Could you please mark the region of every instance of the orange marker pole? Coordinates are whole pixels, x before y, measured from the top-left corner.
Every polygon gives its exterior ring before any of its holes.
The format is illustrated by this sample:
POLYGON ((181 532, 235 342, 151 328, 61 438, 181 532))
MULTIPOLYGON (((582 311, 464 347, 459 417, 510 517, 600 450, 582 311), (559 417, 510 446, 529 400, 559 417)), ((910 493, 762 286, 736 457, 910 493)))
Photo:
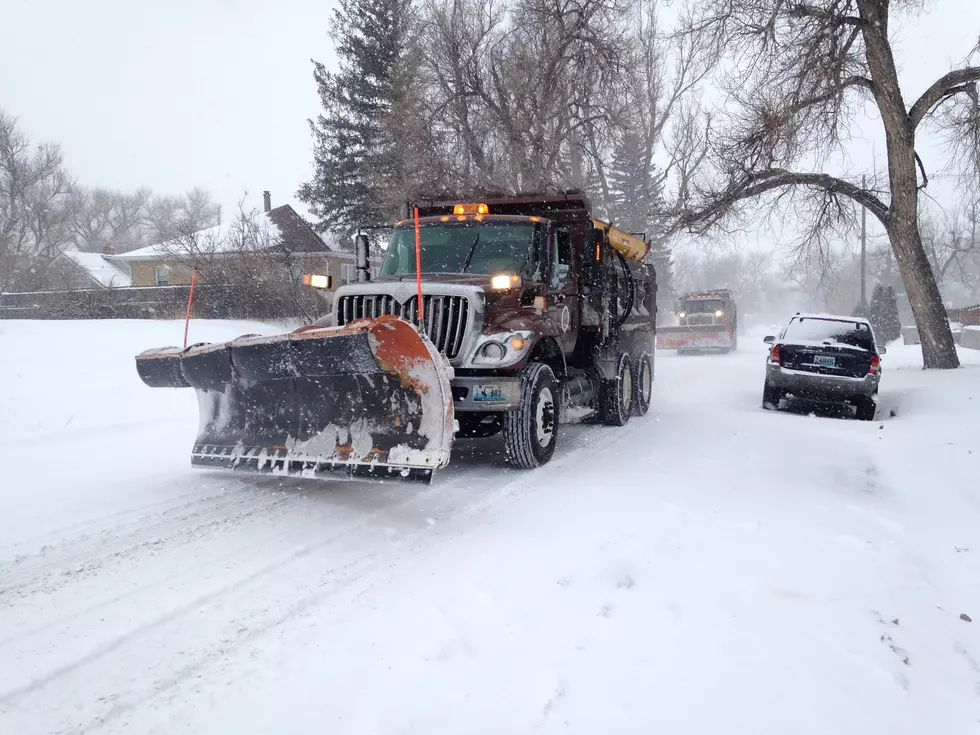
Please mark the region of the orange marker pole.
POLYGON ((423 334, 426 334, 423 318, 424 308, 421 273, 421 258, 420 235, 419 215, 417 206, 414 210, 415 244, 416 264, 417 292, 418 325, 423 334))
POLYGON ((197 276, 198 272, 196 268, 192 273, 192 278, 190 286, 189 296, 187 306, 185 322, 184 343, 184 348, 187 349, 188 339, 189 323, 197 276))

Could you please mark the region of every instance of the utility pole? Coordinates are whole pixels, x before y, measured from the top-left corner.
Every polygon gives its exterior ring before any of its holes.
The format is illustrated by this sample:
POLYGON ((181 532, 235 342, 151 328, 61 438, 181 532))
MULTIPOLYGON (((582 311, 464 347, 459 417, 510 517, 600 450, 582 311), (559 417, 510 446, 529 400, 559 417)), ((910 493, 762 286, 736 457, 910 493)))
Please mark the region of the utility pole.
MULTIPOLYGON (((861 213, 861 261, 860 292, 860 301, 862 308, 867 308, 866 289, 866 207, 862 206, 861 213)), ((866 190, 866 175, 862 175, 862 190, 866 190)))

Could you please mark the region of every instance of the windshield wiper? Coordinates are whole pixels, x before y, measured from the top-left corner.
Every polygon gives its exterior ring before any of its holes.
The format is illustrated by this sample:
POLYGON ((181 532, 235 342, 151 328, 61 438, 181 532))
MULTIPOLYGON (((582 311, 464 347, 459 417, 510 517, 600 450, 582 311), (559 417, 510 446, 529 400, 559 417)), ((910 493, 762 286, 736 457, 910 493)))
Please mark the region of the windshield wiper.
POLYGON ((480 238, 481 233, 478 232, 469 250, 461 268, 461 273, 465 273, 469 267, 476 248, 480 238))

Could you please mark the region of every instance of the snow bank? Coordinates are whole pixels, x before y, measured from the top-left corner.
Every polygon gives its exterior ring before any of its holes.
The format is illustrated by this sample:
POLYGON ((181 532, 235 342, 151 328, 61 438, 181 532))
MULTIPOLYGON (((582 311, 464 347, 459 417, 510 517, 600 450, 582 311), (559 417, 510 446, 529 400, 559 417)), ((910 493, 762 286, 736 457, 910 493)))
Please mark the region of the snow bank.
MULTIPOLYGON (((147 389, 136 373, 134 357, 145 349, 183 344, 184 323, 179 321, 124 320, 82 321, 11 320, 0 322, 0 379, 5 387, 0 393, 0 440, 88 430, 178 418, 197 413, 196 400, 192 390, 147 389)), ((189 342, 220 342, 251 332, 267 334, 283 331, 280 326, 244 321, 193 320, 190 325, 189 342)))

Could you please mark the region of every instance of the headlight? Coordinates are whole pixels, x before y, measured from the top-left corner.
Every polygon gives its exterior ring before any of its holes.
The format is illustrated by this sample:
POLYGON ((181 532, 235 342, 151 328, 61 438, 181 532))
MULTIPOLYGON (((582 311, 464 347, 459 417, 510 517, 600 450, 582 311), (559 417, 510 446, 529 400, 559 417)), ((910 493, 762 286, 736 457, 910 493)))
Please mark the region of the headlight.
POLYGON ((491 341, 486 343, 479 349, 479 355, 487 360, 498 361, 504 358, 506 354, 506 347, 498 341, 491 341))
POLYGON ((724 315, 724 312, 721 310, 717 310, 714 314, 715 317, 720 317, 724 315))
POLYGON ((685 312, 679 312, 678 315, 678 317, 683 318, 687 315, 686 314, 685 312))
POLYGON ((513 275, 508 274, 493 276, 491 280, 491 288, 495 291, 502 291, 517 287, 521 284, 521 279, 519 275, 513 275))
POLYGON ((513 332, 500 333, 484 336, 474 351, 471 364, 486 366, 490 365, 503 367, 519 361, 531 344, 532 333, 528 331, 517 331, 513 332))

